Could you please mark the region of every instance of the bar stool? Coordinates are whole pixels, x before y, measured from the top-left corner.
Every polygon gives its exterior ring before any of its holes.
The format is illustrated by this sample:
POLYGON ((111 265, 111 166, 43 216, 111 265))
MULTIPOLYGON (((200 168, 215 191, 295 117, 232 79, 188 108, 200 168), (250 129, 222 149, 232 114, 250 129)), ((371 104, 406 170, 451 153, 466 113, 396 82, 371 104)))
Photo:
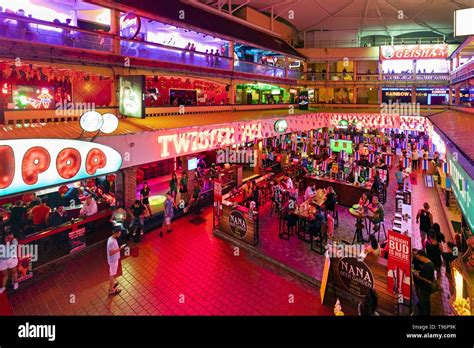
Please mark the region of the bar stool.
POLYGON ((377 240, 380 244, 380 232, 383 227, 383 232, 386 240, 387 238, 387 236, 385 227, 384 220, 383 220, 378 223, 379 224, 374 224, 374 234, 377 233, 377 240))
POLYGON ((154 164, 153 162, 150 166, 153 177, 155 177, 159 176, 159 173, 158 164, 156 161, 154 164))
POLYGON ((331 213, 334 219, 334 226, 337 227, 338 227, 339 222, 338 211, 338 202, 336 202, 334 206, 334 210, 328 210, 327 209, 326 214, 331 213))
POLYGON ((144 179, 146 180, 150 178, 152 174, 152 168, 148 165, 144 165, 146 166, 142 166, 141 169, 143 170, 144 174, 144 179))

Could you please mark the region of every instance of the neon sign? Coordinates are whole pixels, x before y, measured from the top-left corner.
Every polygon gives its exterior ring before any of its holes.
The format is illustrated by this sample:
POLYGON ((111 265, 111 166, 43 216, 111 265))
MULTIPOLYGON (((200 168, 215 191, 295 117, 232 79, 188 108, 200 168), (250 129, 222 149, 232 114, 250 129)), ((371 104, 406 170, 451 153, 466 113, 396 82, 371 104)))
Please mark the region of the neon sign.
POLYGON ((100 144, 74 140, 52 139, 23 139, 0 141, 0 197, 43 188, 106 174, 117 171, 121 166, 122 162, 121 155, 113 149, 100 144))
POLYGON ((132 39, 136 37, 136 36, 140 31, 141 26, 141 22, 140 17, 133 13, 134 12, 130 12, 121 18, 120 23, 120 28, 121 36, 127 39, 132 39))
POLYGON ((43 108, 48 110, 54 98, 51 94, 48 88, 44 87, 38 88, 26 86, 17 86, 13 93, 13 99, 17 107, 24 109, 29 105, 35 109, 39 109, 43 108))

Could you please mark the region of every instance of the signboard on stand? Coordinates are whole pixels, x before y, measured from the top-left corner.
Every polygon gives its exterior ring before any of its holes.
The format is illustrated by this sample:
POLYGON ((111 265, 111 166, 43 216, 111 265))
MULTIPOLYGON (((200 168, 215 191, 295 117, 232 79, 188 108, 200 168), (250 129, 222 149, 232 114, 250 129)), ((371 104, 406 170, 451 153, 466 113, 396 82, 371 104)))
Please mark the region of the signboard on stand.
POLYGON ((387 275, 387 289, 401 301, 400 295, 402 295, 404 299, 409 300, 411 296, 410 276, 411 272, 411 239, 409 236, 389 230, 388 233, 388 252, 387 275))
POLYGON ((79 229, 69 232, 68 236, 69 238, 68 242, 69 246, 69 253, 71 254, 79 251, 85 248, 86 246, 86 228, 84 227, 79 229))
POLYGON ((219 218, 222 213, 222 184, 220 181, 216 180, 214 182, 214 226, 218 226, 218 224, 219 218))

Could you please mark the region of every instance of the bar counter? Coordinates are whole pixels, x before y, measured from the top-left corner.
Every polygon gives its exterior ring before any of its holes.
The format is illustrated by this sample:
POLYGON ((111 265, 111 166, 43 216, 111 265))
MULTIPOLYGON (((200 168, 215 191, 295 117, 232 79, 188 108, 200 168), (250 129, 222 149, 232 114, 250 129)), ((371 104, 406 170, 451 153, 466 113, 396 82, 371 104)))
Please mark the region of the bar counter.
POLYGON ((359 202, 359 200, 363 193, 369 194, 371 189, 372 184, 370 182, 364 186, 357 185, 332 179, 319 177, 315 176, 306 175, 304 178, 305 186, 306 187, 313 183, 314 183, 316 189, 323 189, 332 186, 337 195, 338 204, 344 206, 351 207, 359 202))

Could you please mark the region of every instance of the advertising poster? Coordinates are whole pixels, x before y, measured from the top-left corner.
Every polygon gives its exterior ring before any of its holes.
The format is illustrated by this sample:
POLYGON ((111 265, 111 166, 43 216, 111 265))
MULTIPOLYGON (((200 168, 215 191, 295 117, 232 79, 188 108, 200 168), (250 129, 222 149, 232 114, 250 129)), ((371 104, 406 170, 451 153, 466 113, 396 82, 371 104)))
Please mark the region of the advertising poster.
POLYGON ((69 253, 71 254, 81 250, 86 247, 86 231, 85 227, 69 232, 68 236, 69 238, 69 253))
POLYGON ((411 293, 410 289, 411 255, 411 241, 410 237, 390 230, 388 232, 388 246, 387 281, 387 289, 393 294, 397 296, 401 294, 406 300, 410 299, 411 293))
POLYGON ((216 180, 215 182, 214 180, 214 215, 215 221, 214 226, 218 226, 218 224, 219 218, 221 214, 222 204, 222 184, 221 182, 216 180))
POLYGON ((120 76, 119 83, 119 110, 120 114, 131 117, 144 118, 145 114, 145 107, 143 90, 144 90, 145 79, 145 75, 130 75, 128 76, 120 76))
POLYGON ((31 255, 26 255, 24 256, 19 258, 17 269, 17 281, 20 282, 24 281, 33 277, 33 268, 32 266, 33 264, 31 255))

